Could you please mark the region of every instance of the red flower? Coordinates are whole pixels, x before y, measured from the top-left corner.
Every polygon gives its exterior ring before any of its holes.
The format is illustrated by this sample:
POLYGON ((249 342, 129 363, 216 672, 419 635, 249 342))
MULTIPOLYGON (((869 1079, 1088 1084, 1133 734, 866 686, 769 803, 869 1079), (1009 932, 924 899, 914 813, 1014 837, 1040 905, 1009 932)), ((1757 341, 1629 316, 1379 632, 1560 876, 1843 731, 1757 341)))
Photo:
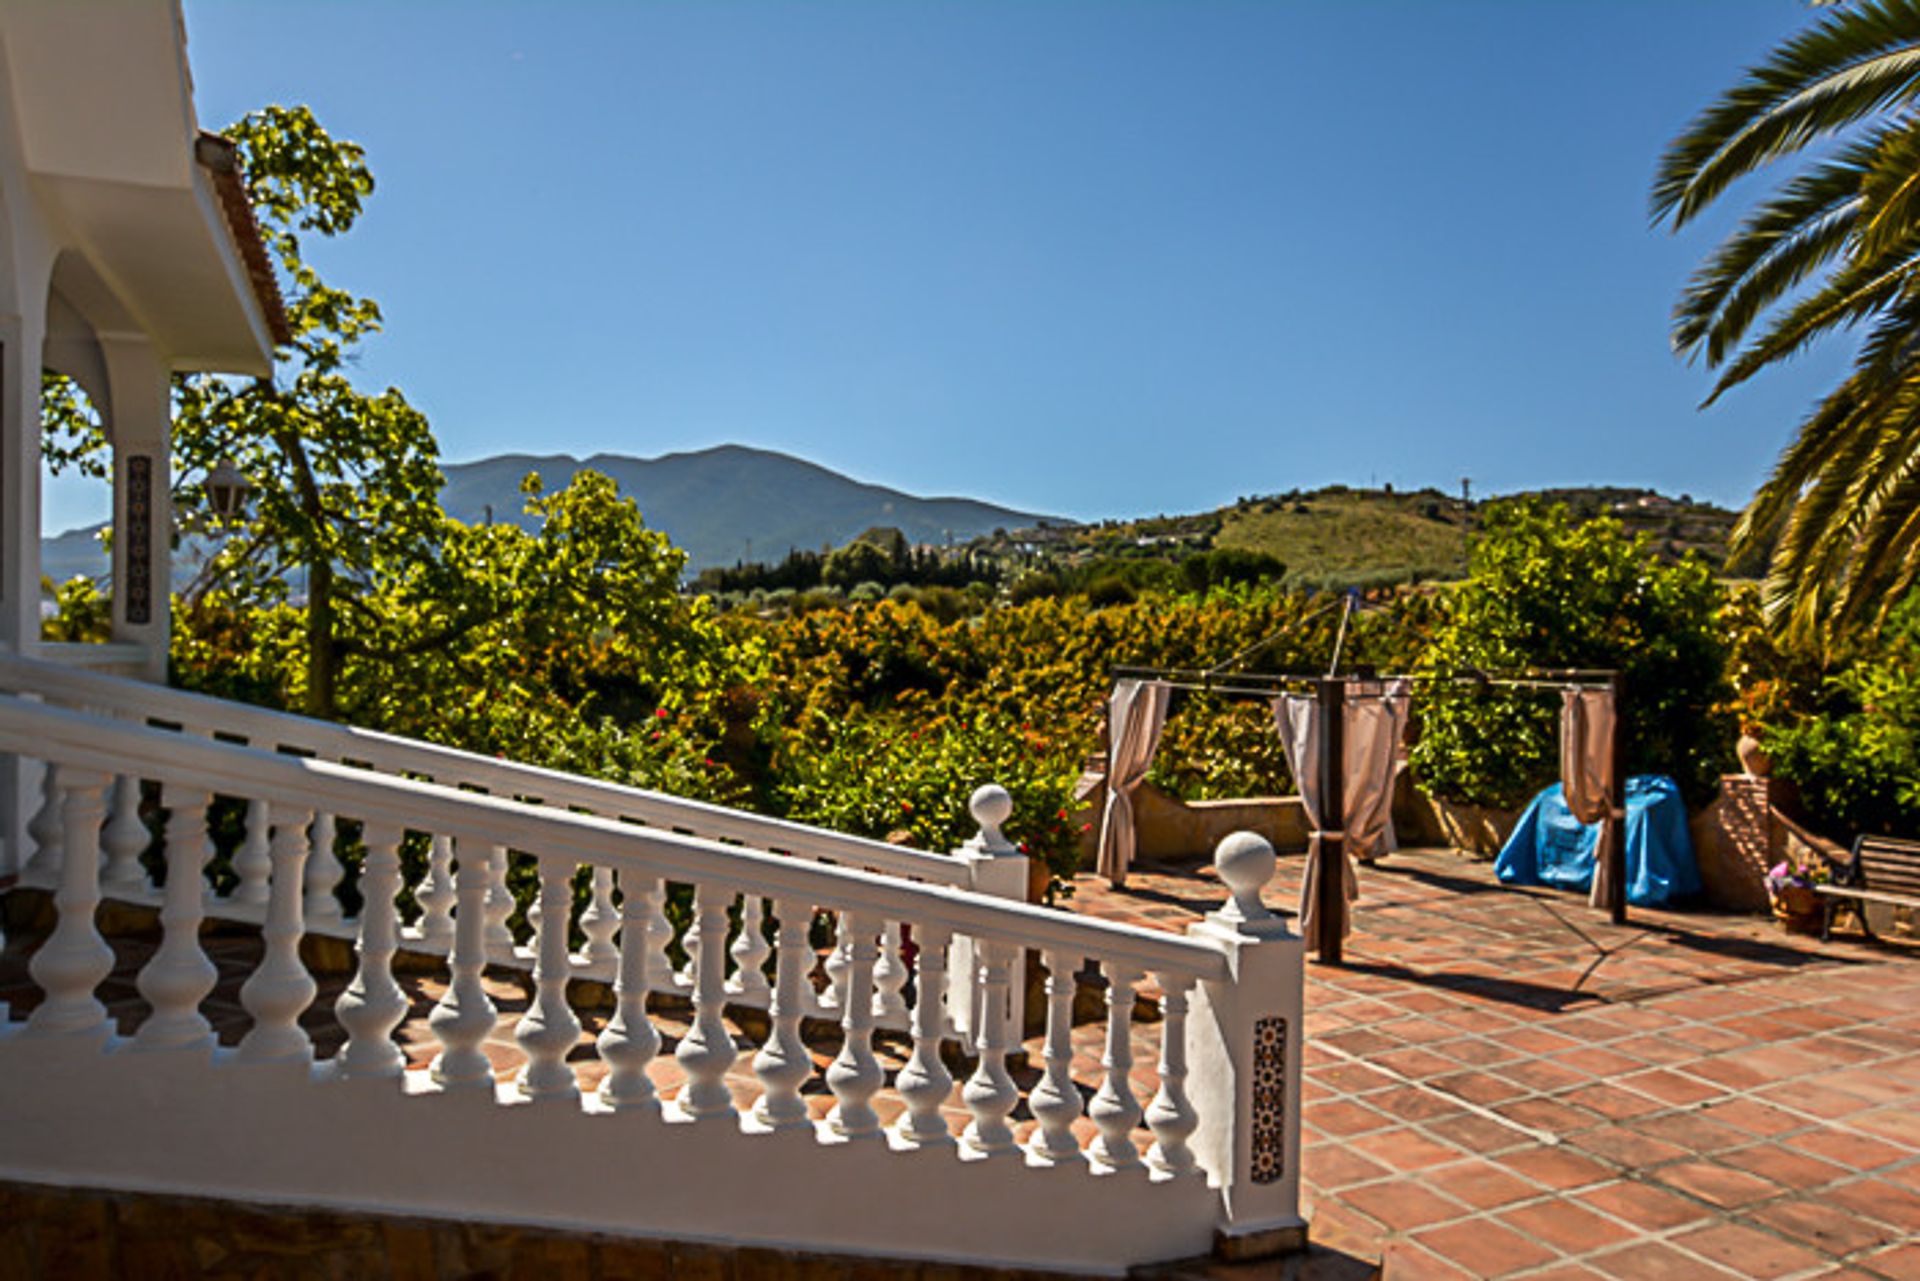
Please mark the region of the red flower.
POLYGON ((667 718, 670 714, 668 710, 664 707, 657 707, 655 713, 656 718, 667 718))

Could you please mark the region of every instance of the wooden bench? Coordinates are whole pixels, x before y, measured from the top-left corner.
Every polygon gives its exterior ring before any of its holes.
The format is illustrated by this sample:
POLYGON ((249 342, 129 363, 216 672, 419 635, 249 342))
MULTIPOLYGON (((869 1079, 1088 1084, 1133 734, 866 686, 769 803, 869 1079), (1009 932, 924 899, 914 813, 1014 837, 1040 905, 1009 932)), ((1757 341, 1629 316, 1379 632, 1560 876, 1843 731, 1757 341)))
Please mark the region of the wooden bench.
POLYGON ((1881 836, 1862 835, 1853 843, 1851 862, 1838 867, 1834 882, 1812 887, 1826 898, 1822 934, 1823 941, 1829 937, 1834 916, 1843 902, 1850 902, 1867 937, 1874 937, 1866 915, 1866 903, 1875 902, 1920 909, 1920 842, 1881 836))

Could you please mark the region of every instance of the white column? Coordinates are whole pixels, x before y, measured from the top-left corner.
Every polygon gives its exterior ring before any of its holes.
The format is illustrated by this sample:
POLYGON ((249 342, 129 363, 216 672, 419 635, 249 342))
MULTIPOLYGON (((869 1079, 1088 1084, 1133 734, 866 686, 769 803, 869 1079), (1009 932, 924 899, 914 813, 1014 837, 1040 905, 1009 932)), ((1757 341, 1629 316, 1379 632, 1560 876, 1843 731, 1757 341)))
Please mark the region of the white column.
POLYGON ((236 904, 263 905, 269 902, 269 877, 273 867, 270 855, 268 806, 266 801, 254 797, 246 802, 243 839, 232 856, 231 867, 238 880, 230 891, 229 901, 236 904))
POLYGON ((337 831, 335 815, 316 812, 309 829, 309 859, 303 875, 304 893, 304 916, 310 926, 339 925, 343 920, 343 914, 335 890, 344 877, 344 868, 335 851, 337 831))
POLYGON ((95 918, 100 899, 98 838, 104 811, 105 776, 62 767, 59 778, 64 842, 59 886, 54 898, 57 914, 56 929, 29 962, 29 973, 46 997, 29 1018, 27 1031, 33 1034, 80 1034, 105 1036, 111 1029, 104 1006, 93 992, 112 970, 113 953, 99 932, 95 918))
POLYGON ((620 958, 620 950, 614 945, 614 935, 621 930, 621 918, 613 902, 615 879, 612 867, 594 866, 590 870, 590 890, 589 901, 580 918, 580 926, 586 940, 580 957, 584 966, 597 969, 616 966, 620 958))
POLYGON ((116 778, 110 790, 109 816, 102 834, 102 844, 106 857, 102 880, 104 892, 120 898, 146 899, 151 887, 150 880, 139 859, 149 843, 149 834, 139 815, 141 781, 138 777, 122 775, 116 778))
MULTIPOLYGON (((8 269, 0 281, 0 650, 31 656, 38 649, 41 557, 41 490, 40 394, 51 248, 33 244, 13 224, 34 217, 31 210, 0 209, 0 226, 12 231, 0 251, 8 269)), ((26 825, 38 807, 41 770, 37 762, 0 753, 0 877, 21 870, 31 852, 26 825)))
POLYGON ((165 682, 170 638, 171 572, 170 376, 167 368, 144 338, 114 335, 99 338, 109 377, 112 401, 105 414, 113 448, 112 639, 138 644, 146 651, 145 678, 165 682))
POLYGON ((1094 1170, 1101 1172, 1120 1172, 1140 1167, 1141 1159, 1132 1139, 1132 1131, 1143 1113, 1132 1086, 1131 1014, 1139 972, 1112 960, 1101 965, 1109 986, 1106 997, 1107 1021, 1102 1083, 1086 1111, 1099 1130, 1087 1153, 1094 1170))
POLYGON ((870 1099, 884 1083, 884 1073, 872 1051, 871 1042, 874 1019, 873 978, 878 951, 874 937, 879 923, 873 918, 842 911, 840 920, 848 938, 848 984, 842 1012, 843 1045, 824 1076, 837 1101, 826 1120, 829 1133, 839 1140, 879 1138, 883 1131, 870 1099))
POLYGON ((515 1039, 528 1058, 517 1080, 520 1093, 537 1100, 578 1098, 576 1073, 565 1059, 579 1040, 582 1028, 566 999, 571 966, 568 936, 571 924, 571 890, 573 866, 564 856, 550 855, 538 858, 541 915, 535 940, 535 998, 515 1029, 515 1039))
POLYGON ((764 914, 763 897, 749 892, 742 897, 741 926, 729 952, 736 964, 735 974, 728 982, 726 990, 744 1004, 764 1007, 769 997, 769 986, 764 970, 764 964, 771 951, 763 932, 764 914))
POLYGON ((342 1077, 378 1077, 398 1075, 405 1068, 405 1056, 391 1035, 406 1015, 408 1000, 392 976, 392 959, 397 949, 399 928, 396 900, 402 881, 398 848, 403 834, 398 828, 368 823, 363 833, 366 855, 361 884, 364 898, 356 947, 359 962, 355 977, 336 1002, 335 1015, 350 1036, 339 1057, 338 1070, 342 1077))
POLYGON ((477 1088, 491 1090, 494 1082, 492 1065, 481 1047, 497 1023, 497 1012, 483 985, 482 976, 487 957, 487 898, 492 882, 491 847, 469 842, 457 848, 455 939, 450 959, 450 985, 430 1015, 428 1024, 443 1047, 430 1066, 431 1078, 445 1089, 477 1088))
POLYGON ((512 964, 517 958, 516 948, 509 923, 515 904, 508 882, 509 854, 505 846, 492 846, 488 856, 489 880, 484 909, 486 950, 489 962, 512 964))
POLYGON ((1072 1057, 1072 1009, 1076 986, 1072 966, 1074 958, 1055 950, 1046 954, 1048 1013, 1044 1076, 1029 1094, 1029 1106, 1038 1123, 1026 1147, 1031 1158, 1045 1164, 1082 1161, 1083 1156, 1070 1126, 1082 1115, 1082 1099, 1071 1073, 1072 1057))
POLYGON ((1156 1137, 1146 1161, 1157 1177, 1174 1178, 1196 1171, 1197 1161, 1188 1143, 1199 1121, 1186 1092, 1187 1067, 1186 1032, 1190 992, 1194 985, 1192 977, 1162 973, 1157 976, 1162 988, 1161 1054, 1158 1065, 1159 1087, 1145 1114, 1145 1121, 1156 1137))
POLYGON ((413 894, 422 911, 417 928, 422 949, 434 952, 450 951, 454 934, 453 910, 456 898, 452 869, 454 841, 448 835, 433 835, 430 842, 428 867, 413 894))
POLYGON ((688 1032, 677 1047, 675 1057, 688 1077, 676 1102, 679 1114, 690 1121, 733 1120, 737 1115, 725 1077, 737 1057, 737 1050, 723 1019, 727 907, 733 896, 733 890, 705 883, 696 887, 695 924, 699 929, 698 954, 689 958, 695 969, 693 998, 694 1017, 688 1032))
POLYGON ((913 1015, 913 1048, 911 1057, 898 1074, 895 1085, 907 1108, 894 1127, 894 1134, 902 1144, 916 1147, 951 1146, 955 1143, 940 1109, 950 1096, 953 1080, 940 1057, 940 1045, 948 1023, 943 999, 946 988, 946 960, 949 935, 946 929, 921 923, 915 930, 921 948, 917 956, 918 978, 913 1015))
POLYGON ((979 1159, 1018 1155, 1019 1149, 1007 1120, 1019 1102, 1019 1091, 1005 1065, 1007 1047, 1005 1014, 1012 957, 1020 950, 1012 944, 985 941, 975 948, 982 958, 978 973, 981 992, 976 1008, 980 1011, 977 1068, 964 1087, 961 1095, 973 1116, 961 1139, 966 1154, 979 1159))
POLYGON ((1303 942, 1260 903, 1260 891, 1276 865, 1271 845, 1253 833, 1237 832, 1222 841, 1214 857, 1222 880, 1235 895, 1230 904, 1189 927, 1189 935, 1217 946, 1227 960, 1231 977, 1224 981, 1201 981, 1195 989, 1185 1040, 1190 1071, 1186 1084, 1198 1122, 1190 1145, 1201 1167, 1221 1193, 1222 1214, 1215 1241, 1222 1253, 1235 1259, 1304 1248, 1307 1228, 1299 1208, 1303 963, 1303 942))
POLYGON ((615 985, 616 1011, 596 1042, 598 1053, 610 1067, 597 1096, 611 1110, 659 1115, 662 1106, 646 1069, 658 1052, 662 1040, 647 1014, 647 972, 650 938, 647 928, 648 890, 657 893, 657 878, 623 872, 619 880, 623 898, 620 907, 618 972, 615 985))
POLYGON ((167 784, 162 798, 168 814, 165 842, 167 873, 160 919, 164 931, 162 944, 138 976, 138 988, 153 1010, 134 1038, 138 1048, 179 1048, 212 1045, 214 1040, 209 1022, 198 1008, 217 983, 218 971, 199 943, 199 931, 204 915, 204 869, 212 851, 206 835, 206 811, 210 798, 204 791, 167 784))
MULTIPOLYGON (((284 807, 270 845, 271 876, 267 914, 262 934, 266 952, 260 965, 241 988, 241 1002, 255 1022, 237 1049, 242 1061, 311 1059, 311 1040, 297 1020, 314 999, 318 987, 299 958, 299 945, 303 932, 303 871, 308 852, 307 830, 312 811, 284 807)), ((248 817, 256 805, 264 818, 268 809, 265 801, 253 801, 248 817)))
POLYGON ((808 903, 784 898, 775 904, 778 927, 776 977, 771 1000, 769 1035, 752 1062, 764 1090, 753 1110, 754 1121, 767 1130, 806 1129, 810 1124, 810 1114, 799 1088, 812 1076, 813 1062, 799 1030, 805 1010, 804 996, 815 958, 807 938, 812 913, 808 903))

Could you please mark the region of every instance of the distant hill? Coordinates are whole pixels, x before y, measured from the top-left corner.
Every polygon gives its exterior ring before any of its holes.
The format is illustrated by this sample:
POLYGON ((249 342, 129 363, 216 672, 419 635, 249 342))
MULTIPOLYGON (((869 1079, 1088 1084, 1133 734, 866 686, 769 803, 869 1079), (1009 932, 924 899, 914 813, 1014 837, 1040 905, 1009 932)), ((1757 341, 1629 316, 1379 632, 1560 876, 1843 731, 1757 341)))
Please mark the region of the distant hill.
MULTIPOLYGON (((506 455, 446 465, 442 503, 452 516, 472 524, 488 518, 532 526, 524 512, 520 484, 527 472, 538 472, 548 491, 562 488, 577 471, 588 467, 613 477, 623 496, 636 500, 649 527, 663 531, 689 555, 689 571, 749 559, 777 562, 792 548, 815 550, 840 545, 875 525, 899 528, 910 543, 962 543, 998 529, 1068 522, 964 498, 922 498, 880 485, 863 483, 816 464, 779 453, 735 445, 645 459, 604 453, 581 461, 567 455, 506 455)), ((103 575, 107 565, 95 527, 51 537, 43 545, 43 570, 58 580, 81 574, 103 575)))

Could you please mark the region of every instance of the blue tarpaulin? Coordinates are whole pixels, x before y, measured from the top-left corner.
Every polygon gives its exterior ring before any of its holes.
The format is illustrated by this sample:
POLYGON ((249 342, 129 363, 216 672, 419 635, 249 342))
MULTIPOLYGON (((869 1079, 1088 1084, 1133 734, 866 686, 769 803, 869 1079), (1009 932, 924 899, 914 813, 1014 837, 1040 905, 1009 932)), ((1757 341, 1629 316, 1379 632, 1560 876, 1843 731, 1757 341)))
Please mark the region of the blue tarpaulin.
MULTIPOLYGON (((1628 779, 1626 790, 1626 859, 1628 903, 1658 908, 1702 889, 1688 830, 1686 810, 1675 781, 1665 776, 1638 776, 1628 779)), ((1506 884, 1550 886, 1585 891, 1591 886, 1600 824, 1582 824, 1567 808, 1560 783, 1541 791, 1528 805, 1494 863, 1499 880, 1506 884)))

